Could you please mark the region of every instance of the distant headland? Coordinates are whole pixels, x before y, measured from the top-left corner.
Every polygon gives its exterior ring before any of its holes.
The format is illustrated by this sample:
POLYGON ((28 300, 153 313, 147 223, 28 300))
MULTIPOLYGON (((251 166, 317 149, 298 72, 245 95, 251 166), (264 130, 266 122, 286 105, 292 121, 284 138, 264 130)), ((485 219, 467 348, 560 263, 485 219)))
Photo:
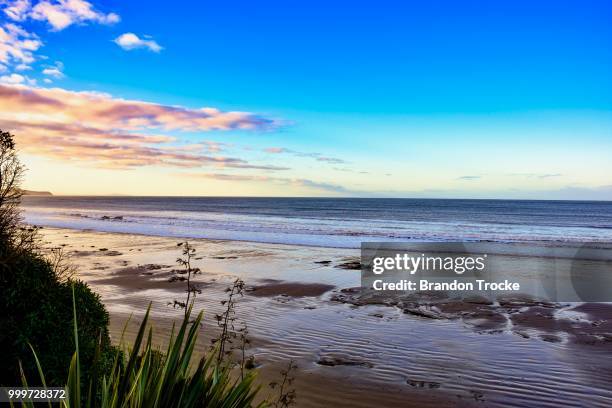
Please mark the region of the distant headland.
POLYGON ((50 196, 54 195, 50 192, 46 191, 36 191, 26 190, 22 190, 23 195, 30 196, 50 196))

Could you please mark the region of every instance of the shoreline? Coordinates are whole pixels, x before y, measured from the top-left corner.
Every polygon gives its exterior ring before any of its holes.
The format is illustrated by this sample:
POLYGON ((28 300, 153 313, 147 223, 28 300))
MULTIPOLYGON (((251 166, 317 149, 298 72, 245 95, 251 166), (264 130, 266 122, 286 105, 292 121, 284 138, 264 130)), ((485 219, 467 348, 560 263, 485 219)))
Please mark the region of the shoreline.
MULTIPOLYGON (((28 225, 38 226, 42 229, 53 230, 65 230, 95 233, 162 238, 167 239, 184 240, 221 241, 231 243, 240 243, 263 244, 279 246, 334 249, 337 250, 347 250, 360 251, 359 247, 321 245, 301 243, 276 242, 259 240, 198 237, 187 235, 168 235, 137 232, 117 231, 101 230, 89 228, 62 227, 25 223, 28 225)), ((461 242, 465 244, 486 244, 492 247, 510 245, 518 247, 555 248, 559 249, 566 248, 578 248, 578 246, 591 249, 612 249, 612 242, 603 241, 601 242, 591 242, 587 241, 581 242, 556 240, 534 240, 530 241, 522 240, 501 240, 479 239, 473 239, 464 240, 425 240, 417 239, 405 241, 399 240, 398 244, 407 242, 420 243, 436 243, 461 242)), ((396 242, 395 241, 379 241, 382 242, 396 242)))
MULTIPOLYGON (((77 231, 87 233, 95 233, 119 235, 133 236, 150 237, 176 240, 219 241, 231 243, 241 243, 262 244, 295 247, 318 248, 325 248, 337 250, 353 250, 357 251, 361 248, 355 247, 330 246, 287 243, 247 240, 232 239, 210 238, 186 236, 174 236, 150 234, 132 232, 118 231, 106 231, 87 228, 74 228, 50 226, 42 225, 41 230, 58 230, 77 231)), ((27 224, 31 225, 39 226, 35 224, 27 224)))
POLYGON ((425 202, 417 199, 409 199, 372 201, 357 199, 302 200, 298 199, 242 198, 177 198, 134 197, 127 199, 119 197, 25 197, 22 207, 25 220, 28 224, 65 228, 188 239, 207 239, 335 248, 360 249, 362 242, 479 242, 556 247, 579 244, 609 247, 612 243, 612 207, 605 203, 593 203, 527 202, 502 200, 498 202, 454 200, 425 202))
MULTIPOLYGON (((237 317, 247 323, 252 344, 248 351, 255 356, 262 386, 278 378, 278 373, 289 360, 296 361, 297 406, 370 406, 375 403, 426 406, 454 405, 467 406, 547 405, 543 402, 552 395, 561 395, 572 405, 579 406, 582 397, 597 405, 612 398, 612 371, 603 356, 608 355, 612 341, 597 345, 573 342, 555 327, 541 326, 552 319, 542 312, 558 310, 535 305, 530 306, 531 313, 500 317, 506 313, 514 313, 515 305, 509 303, 503 310, 480 304, 439 303, 441 315, 423 313, 418 304, 403 309, 380 298, 370 298, 354 291, 360 280, 360 271, 339 266, 358 259, 358 250, 202 239, 189 240, 197 248, 197 265, 204 273, 197 278, 203 292, 196 297, 196 310, 204 310, 205 318, 198 345, 200 351, 205 351, 215 331, 214 316, 225 298, 224 289, 237 276, 245 281, 248 289, 237 305, 237 317), (592 366, 604 371, 596 378, 592 366), (501 385, 508 382, 515 384, 509 388, 501 385)), ((153 300, 152 321, 161 340, 168 336, 171 324, 182 312, 166 304, 182 294, 180 282, 168 282, 169 272, 178 267, 175 262, 179 254, 176 238, 63 229, 43 228, 41 233, 48 245, 64 246, 81 277, 100 295, 111 316, 111 335, 115 343, 128 316, 133 313, 132 322, 138 322, 148 303, 153 300)), ((560 321, 563 329, 590 321, 578 312, 571 312, 579 317, 560 321)), ((127 336, 134 335, 128 327, 127 336)))

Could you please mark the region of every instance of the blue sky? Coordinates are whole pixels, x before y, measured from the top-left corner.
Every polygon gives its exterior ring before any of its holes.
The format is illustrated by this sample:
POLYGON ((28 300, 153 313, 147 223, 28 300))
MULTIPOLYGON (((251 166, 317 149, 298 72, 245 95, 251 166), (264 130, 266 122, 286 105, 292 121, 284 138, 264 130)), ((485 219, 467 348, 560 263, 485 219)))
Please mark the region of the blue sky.
MULTIPOLYGON (((44 43, 35 51, 31 70, 14 71, 9 60, 4 76, 19 75, 25 79, 15 86, 103 92, 115 98, 195 109, 206 107, 251 113, 274 123, 270 126, 249 128, 139 128, 140 132, 175 136, 169 147, 211 141, 224 145, 204 154, 236 158, 259 167, 274 166, 285 170, 210 166, 184 167, 166 163, 106 166, 107 157, 67 160, 65 156, 24 148, 25 158, 30 169, 29 186, 64 193, 181 194, 417 196, 612 199, 610 152, 612 148, 612 3, 605 1, 555 1, 309 2, 300 4, 283 2, 146 2, 109 1, 90 4, 97 15, 74 14, 66 2, 43 1, 72 16, 75 22, 63 27, 33 1, 21 20, 3 16, 5 23, 18 25, 44 43), (97 191, 86 180, 62 187, 53 179, 78 168, 88 180, 96 180, 97 191), (43 68, 61 67, 62 77, 47 77, 41 73, 43 68), (139 42, 120 46, 120 35, 134 34, 139 42), (169 188, 164 189, 143 180, 154 177, 169 188), (113 182, 120 171, 124 183, 113 182)), ((27 126, 8 123, 17 130, 28 131, 27 126)), ((41 142, 35 134, 23 142, 41 142)))

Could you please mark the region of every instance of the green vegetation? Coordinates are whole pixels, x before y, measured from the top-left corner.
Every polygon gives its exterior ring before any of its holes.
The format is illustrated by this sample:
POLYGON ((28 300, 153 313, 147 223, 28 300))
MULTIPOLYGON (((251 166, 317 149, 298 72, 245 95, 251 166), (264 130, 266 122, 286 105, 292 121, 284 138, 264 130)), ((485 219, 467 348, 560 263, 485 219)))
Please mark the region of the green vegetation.
MULTIPOLYGON (((23 177, 24 169, 17 156, 13 137, 10 133, 0 131, 0 348, 3 357, 0 372, 0 385, 14 385, 19 383, 20 367, 30 377, 38 371, 30 347, 38 350, 50 385, 64 385, 68 370, 68 363, 74 351, 72 331, 72 302, 73 294, 81 312, 79 316, 79 335, 82 340, 81 356, 84 367, 89 367, 93 361, 96 347, 100 350, 100 366, 106 364, 110 367, 109 355, 112 351, 107 326, 110 319, 97 294, 91 291, 85 283, 72 279, 59 251, 53 251, 50 257, 40 250, 37 228, 22 226, 19 210, 21 195, 20 183, 23 177)), ((86 368, 82 373, 86 378, 91 374, 86 368)))
MULTIPOLYGON (((50 385, 63 385, 68 373, 68 364, 75 348, 74 339, 72 335, 72 294, 71 287, 74 287, 74 295, 79 308, 79 335, 81 339, 81 358, 84 366, 88 367, 93 363, 96 347, 100 348, 102 362, 110 365, 108 356, 111 351, 109 334, 107 328, 109 317, 97 294, 91 291, 85 283, 71 280, 59 281, 49 263, 39 255, 25 252, 11 258, 10 262, 0 269, 2 293, 0 297, 0 326, 2 330, 0 337, 0 348, 3 352, 5 368, 2 372, 0 382, 4 385, 15 385, 19 379, 20 363, 28 377, 37 372, 30 345, 39 352, 50 385)), ((89 377, 89 369, 82 371, 85 377, 89 377)))
MULTIPOLYGON (((202 317, 202 312, 190 323, 191 307, 189 307, 177 332, 173 328, 170 340, 165 353, 153 347, 153 329, 146 330, 150 311, 147 310, 136 337, 131 347, 122 352, 117 350, 109 374, 99 378, 99 360, 96 359, 91 367, 92 374, 85 388, 82 382, 80 355, 80 340, 78 336, 78 317, 75 303, 74 310, 74 342, 76 349, 72 357, 66 386, 68 390, 67 398, 62 404, 66 407, 76 407, 81 406, 106 408, 130 406, 135 407, 200 407, 235 408, 252 406, 258 390, 252 383, 256 375, 252 372, 233 381, 229 364, 217 365, 214 353, 209 353, 208 357, 202 357, 197 367, 192 367, 193 354, 202 317)), ((38 366, 41 384, 46 384, 43 367, 38 366)), ((22 385, 27 386, 28 382, 24 375, 22 385)), ((257 406, 264 407, 266 403, 262 402, 257 406)), ((26 408, 35 406, 25 403, 26 408)), ((99 355, 99 347, 95 355, 99 355)))
MULTIPOLYGON (((125 350, 111 346, 108 330, 109 316, 98 296, 85 283, 73 278, 70 267, 63 261, 61 249, 45 253, 41 248, 37 229, 22 226, 19 210, 21 195, 20 183, 24 170, 17 157, 13 137, 10 133, 0 131, 0 349, 2 356, 0 371, 0 386, 58 386, 68 388, 68 398, 61 404, 65 407, 200 407, 239 408, 253 406, 259 388, 253 385, 255 373, 232 375, 232 362, 218 359, 218 351, 212 350, 198 362, 194 361, 194 350, 203 313, 190 321, 193 303, 188 300, 180 327, 176 333, 174 328, 167 348, 164 352, 154 348, 155 341, 152 328, 147 329, 149 314, 148 309, 133 344, 125 350)), ((187 262, 186 269, 189 276, 194 272, 187 262)))

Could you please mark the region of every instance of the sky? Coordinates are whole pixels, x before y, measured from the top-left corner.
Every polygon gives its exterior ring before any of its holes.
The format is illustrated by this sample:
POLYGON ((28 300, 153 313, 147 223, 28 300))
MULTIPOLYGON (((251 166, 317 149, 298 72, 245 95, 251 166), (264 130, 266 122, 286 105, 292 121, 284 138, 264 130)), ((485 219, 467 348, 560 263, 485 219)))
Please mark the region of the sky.
POLYGON ((612 200, 612 3, 608 1, 359 1, 259 2, 163 1, 0 0, 0 129, 11 131, 16 137, 21 159, 28 168, 24 188, 62 195, 315 196, 493 198, 612 200))

